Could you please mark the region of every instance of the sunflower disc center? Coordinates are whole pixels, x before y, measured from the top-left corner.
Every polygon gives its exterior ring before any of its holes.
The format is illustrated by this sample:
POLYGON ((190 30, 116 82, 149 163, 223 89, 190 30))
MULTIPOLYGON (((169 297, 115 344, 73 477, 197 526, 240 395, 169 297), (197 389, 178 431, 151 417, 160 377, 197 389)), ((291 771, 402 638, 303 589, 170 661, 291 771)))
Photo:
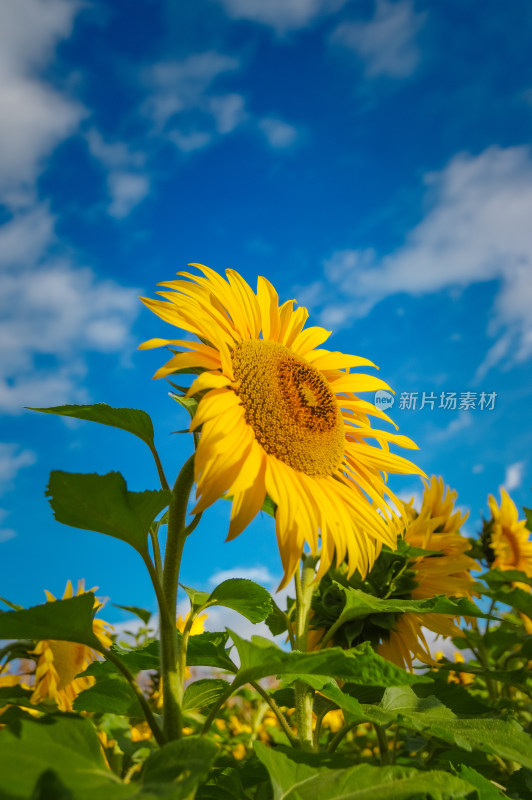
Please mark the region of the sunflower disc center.
POLYGON ((294 469, 313 476, 325 476, 334 474, 340 465, 344 454, 344 425, 336 399, 323 375, 310 364, 294 355, 291 350, 276 342, 247 339, 234 347, 232 359, 237 386, 236 391, 244 408, 246 421, 252 427, 257 439, 267 453, 274 456, 294 469))

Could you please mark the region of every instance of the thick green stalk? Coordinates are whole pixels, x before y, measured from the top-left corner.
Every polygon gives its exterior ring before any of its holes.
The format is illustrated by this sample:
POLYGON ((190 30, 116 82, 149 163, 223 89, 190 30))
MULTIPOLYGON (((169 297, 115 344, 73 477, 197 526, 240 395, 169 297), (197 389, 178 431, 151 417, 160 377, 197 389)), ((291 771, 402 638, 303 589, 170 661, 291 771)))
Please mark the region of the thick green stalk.
MULTIPOLYGON (((311 556, 303 556, 301 566, 301 576, 297 571, 295 576, 296 598, 296 626, 295 649, 306 652, 308 647, 308 631, 312 597, 315 587, 315 558, 311 556)), ((301 749, 313 750, 313 738, 312 723, 314 690, 302 681, 296 681, 295 686, 296 715, 298 730, 298 738, 301 749)))
POLYGON ((172 491, 172 499, 169 506, 167 536, 164 562, 162 594, 166 612, 160 614, 161 671, 164 706, 164 732, 169 740, 180 738, 182 730, 182 713, 181 708, 184 680, 183 647, 179 642, 176 629, 177 615, 177 593, 181 560, 187 535, 186 522, 187 504, 194 480, 194 456, 191 456, 184 464, 177 478, 172 491))
POLYGON ((194 481, 194 454, 184 464, 177 478, 172 491, 172 498, 168 512, 168 523, 163 575, 163 588, 170 615, 177 619, 177 592, 181 559, 186 538, 186 517, 188 500, 194 481))

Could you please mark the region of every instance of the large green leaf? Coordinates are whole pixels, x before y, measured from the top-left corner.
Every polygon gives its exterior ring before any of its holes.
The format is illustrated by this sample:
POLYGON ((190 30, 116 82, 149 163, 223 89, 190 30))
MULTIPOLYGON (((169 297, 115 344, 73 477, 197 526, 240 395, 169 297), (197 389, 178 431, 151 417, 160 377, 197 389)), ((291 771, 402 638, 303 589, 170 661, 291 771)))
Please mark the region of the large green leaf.
POLYGON ((104 475, 67 473, 59 471, 52 471, 46 492, 56 519, 60 522, 73 527, 99 532, 127 542, 144 556, 148 551, 148 531, 155 518, 170 502, 171 493, 163 490, 139 492, 130 492, 122 475, 118 472, 111 472, 104 475))
POLYGON ((0 797, 9 800, 105 800, 193 800, 199 782, 204 780, 211 768, 217 749, 215 744, 207 740, 192 737, 167 745, 148 759, 142 783, 136 782, 125 784, 107 767, 96 731, 90 720, 70 714, 54 714, 40 718, 16 719, 0 732, 0 797))
POLYGON ((327 648, 321 651, 306 653, 296 651, 288 652, 283 650, 270 640, 254 635, 250 641, 243 639, 233 632, 229 631, 237 649, 240 660, 240 668, 235 681, 239 685, 273 675, 292 675, 305 680, 305 676, 320 676, 329 682, 331 677, 365 685, 388 687, 430 682, 429 678, 408 673, 375 653, 367 643, 346 652, 340 648, 327 648))
POLYGON ((532 768, 532 746, 530 738, 516 722, 490 718, 459 718, 435 697, 420 698, 408 687, 387 689, 379 706, 363 706, 366 719, 384 726, 393 723, 436 737, 469 751, 476 750, 497 755, 502 758, 517 762, 528 768, 532 768))
POLYGON ((230 657, 226 648, 228 634, 224 632, 206 632, 189 637, 188 641, 187 656, 187 666, 206 666, 215 667, 233 672, 236 672, 236 667, 230 657))
POLYGON ((505 794, 492 783, 473 768, 465 765, 460 765, 457 771, 459 776, 477 788, 479 793, 480 800, 503 800, 509 796, 505 794))
POLYGON ((257 623, 266 619, 272 611, 272 602, 269 592, 263 587, 250 580, 237 578, 224 581, 213 590, 205 603, 205 607, 219 605, 236 611, 253 623, 257 623))
POLYGON ((144 713, 136 696, 127 681, 114 677, 101 680, 78 695, 74 702, 74 710, 100 713, 112 713, 127 716, 143 718, 144 713))
POLYGON ((123 785, 107 767, 95 729, 89 720, 68 714, 47 715, 40 719, 19 719, 0 731, 0 796, 14 800, 28 800, 42 773, 52 770, 58 775, 58 782, 48 778, 49 783, 64 786, 77 798, 97 797, 101 800, 115 800, 132 796, 135 792, 128 786, 123 785))
POLYGON ((81 595, 68 599, 51 602, 18 611, 7 612, 0 615, 0 639, 50 639, 76 642, 99 648, 100 644, 93 632, 94 593, 88 592, 81 595))
POLYGON ((456 617, 460 616, 481 617, 487 616, 475 604, 465 597, 451 598, 444 595, 418 600, 406 600, 390 598, 386 599, 376 597, 361 590, 350 587, 345 587, 335 582, 339 589, 344 592, 346 602, 335 627, 355 619, 365 617, 371 614, 394 613, 400 613, 409 612, 421 614, 428 613, 440 613, 456 617))
POLYGON ((192 800, 199 784, 206 779, 217 755, 218 749, 215 743, 207 739, 196 736, 189 737, 168 743, 151 755, 146 761, 143 776, 143 785, 145 790, 156 789, 159 784, 171 784, 176 788, 175 800, 192 800))
POLYGON ((214 704, 225 692, 228 687, 228 682, 222 679, 201 679, 188 685, 185 691, 183 701, 183 710, 207 708, 214 704))
POLYGON ((442 771, 421 772, 414 769, 401 767, 377 767, 365 764, 342 769, 321 765, 315 755, 294 751, 284 751, 280 748, 273 749, 257 742, 254 747, 259 758, 267 768, 273 786, 273 800, 369 800, 478 800, 479 795, 473 786, 460 778, 442 771))
POLYGON ((46 408, 36 408, 26 407, 30 410, 91 421, 118 428, 134 434, 145 442, 152 449, 154 441, 154 433, 152 421, 149 415, 142 410, 127 408, 115 408, 103 403, 89 405, 68 405, 46 408))

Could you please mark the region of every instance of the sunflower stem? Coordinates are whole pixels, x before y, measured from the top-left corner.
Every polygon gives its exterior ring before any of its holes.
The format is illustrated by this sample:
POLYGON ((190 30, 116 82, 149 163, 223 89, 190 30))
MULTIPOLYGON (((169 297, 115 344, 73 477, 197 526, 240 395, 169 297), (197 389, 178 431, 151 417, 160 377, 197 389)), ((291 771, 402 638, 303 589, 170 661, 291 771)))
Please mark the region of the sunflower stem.
POLYGON ((166 743, 166 737, 159 725, 146 698, 137 684, 133 675, 122 661, 117 657, 113 651, 102 646, 97 649, 106 659, 115 665, 124 676, 130 685, 135 694, 144 713, 147 722, 158 744, 161 746, 166 743))
MULTIPOLYGON (((301 575, 297 570, 295 576, 296 600, 296 625, 295 648, 300 651, 306 652, 308 648, 308 633, 312 596, 316 587, 315 578, 315 556, 303 556, 301 563, 301 575)), ((298 730, 298 737, 300 748, 306 750, 313 750, 313 733, 312 726, 314 690, 302 681, 295 681, 295 692, 296 715, 298 730)))
POLYGON ((181 561, 185 542, 187 537, 186 522, 187 504, 194 480, 194 456, 191 456, 184 464, 177 478, 172 491, 172 498, 169 506, 167 536, 163 573, 162 599, 167 611, 160 616, 161 672, 164 707, 164 732, 169 740, 180 738, 182 731, 182 712, 181 707, 184 689, 186 654, 186 644, 178 639, 176 626, 177 620, 177 593, 181 561))

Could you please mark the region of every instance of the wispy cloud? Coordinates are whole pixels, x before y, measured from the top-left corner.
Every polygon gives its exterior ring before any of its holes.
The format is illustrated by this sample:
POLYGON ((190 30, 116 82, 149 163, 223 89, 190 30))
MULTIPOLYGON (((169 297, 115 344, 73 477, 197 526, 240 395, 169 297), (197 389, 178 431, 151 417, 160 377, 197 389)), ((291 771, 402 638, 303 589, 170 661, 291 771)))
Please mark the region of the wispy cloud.
POLYGON ((279 34, 283 34, 289 31, 305 28, 319 18, 337 11, 345 4, 347 0, 217 0, 225 9, 228 15, 234 19, 242 19, 258 23, 272 28, 279 34))
POLYGON ((59 142, 75 131, 85 111, 80 103, 38 77, 39 72, 51 62, 57 43, 69 36, 76 15, 83 3, 67 0, 54 0, 44 3, 40 0, 19 0, 2 3, 2 23, 0 27, 0 157, 0 201, 14 208, 32 201, 35 181, 45 158, 59 142))
POLYGON ((110 201, 107 210, 110 215, 120 219, 126 217, 148 194, 150 190, 150 179, 149 174, 145 167, 147 156, 143 151, 132 149, 125 143, 119 141, 107 142, 96 129, 92 128, 87 133, 87 140, 91 154, 98 161, 108 170, 107 183, 110 201))
POLYGON ((206 146, 218 136, 230 133, 246 118, 245 103, 242 94, 222 92, 215 88, 216 79, 238 69, 240 65, 238 59, 212 51, 194 54, 181 61, 166 61, 153 65, 144 71, 143 79, 149 93, 140 111, 152 122, 153 133, 174 142, 184 152, 206 146))
POLYGON ((20 449, 19 445, 12 443, 0 443, 0 494, 12 488, 13 482, 20 470, 35 463, 36 459, 36 454, 32 451, 28 449, 20 449))
POLYGON ((294 126, 274 117, 265 117, 259 120, 258 125, 270 146, 275 149, 283 149, 288 148, 295 144, 298 138, 298 131, 294 126))
POLYGON ((506 468, 504 482, 504 488, 509 492, 519 488, 522 484, 524 476, 525 464, 524 460, 508 465, 506 468))
POLYGON ((426 13, 415 11, 412 0, 400 0, 400 2, 390 2, 386 0, 376 0, 374 16, 366 21, 346 21, 341 23, 331 35, 331 44, 339 45, 355 53, 364 63, 367 76, 371 78, 382 76, 398 79, 410 76, 418 66, 421 55, 417 40, 417 36, 426 19, 426 13))
POLYGON ((489 369, 504 359, 519 362, 532 357, 532 280, 532 228, 529 210, 532 206, 532 157, 527 147, 490 147, 478 156, 459 154, 440 172, 426 175, 428 210, 424 218, 408 234, 404 245, 390 255, 379 257, 374 250, 338 250, 324 262, 324 281, 315 283, 313 297, 321 299, 323 324, 348 325, 353 318, 365 316, 378 302, 389 296, 405 293, 419 297, 451 288, 489 281, 499 281, 499 286, 487 333, 497 339, 477 372, 477 379, 483 377, 489 369))
POLYGON ((0 411, 17 414, 24 405, 43 405, 85 399, 79 378, 85 374, 87 352, 117 353, 127 346, 131 325, 138 312, 137 292, 132 288, 123 287, 113 281, 99 279, 91 269, 74 263, 71 255, 61 251, 61 247, 54 234, 54 220, 46 206, 40 205, 25 213, 20 212, 0 230, 0 411), (39 357, 48 356, 52 361, 49 367, 39 366, 39 357))

